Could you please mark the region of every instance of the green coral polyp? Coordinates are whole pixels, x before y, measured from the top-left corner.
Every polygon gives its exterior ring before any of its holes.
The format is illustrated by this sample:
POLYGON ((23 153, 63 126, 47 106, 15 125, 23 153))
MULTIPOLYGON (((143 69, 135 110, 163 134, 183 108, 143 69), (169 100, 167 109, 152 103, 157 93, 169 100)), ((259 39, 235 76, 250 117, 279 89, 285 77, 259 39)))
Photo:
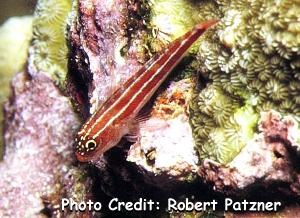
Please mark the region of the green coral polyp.
POLYGON ((199 67, 198 71, 207 82, 206 87, 195 94, 190 104, 190 119, 194 137, 201 159, 208 158, 227 164, 253 136, 260 112, 272 109, 293 116, 299 121, 300 111, 300 28, 299 20, 300 16, 300 4, 295 0, 287 0, 271 2, 264 0, 243 1, 234 0, 227 3, 217 1, 219 11, 225 12, 217 26, 201 42, 197 56, 199 67), (208 118, 213 120, 214 125, 209 124, 209 129, 205 123, 208 118), (251 98, 256 100, 250 103, 251 98))
POLYGON ((67 71, 67 55, 68 49, 66 45, 65 34, 66 21, 68 14, 71 9, 71 0, 39 0, 35 11, 33 25, 33 40, 32 44, 33 50, 33 56, 31 58, 38 71, 43 71, 41 72, 47 73, 51 76, 56 84, 62 89, 64 89, 63 82, 65 78, 67 71))
POLYGON ((70 11, 71 0, 39 0, 35 11, 35 15, 43 22, 47 22, 50 26, 54 23, 61 23, 65 22, 65 18, 66 14, 70 11))
POLYGON ((281 83, 277 80, 272 79, 268 81, 266 85, 266 91, 268 95, 272 98, 272 100, 276 101, 277 100, 285 100, 289 95, 288 91, 289 91, 285 84, 281 83))
POLYGON ((256 100, 245 102, 225 93, 222 89, 217 88, 213 85, 209 85, 198 94, 195 93, 190 105, 190 123, 192 127, 196 145, 199 152, 200 159, 209 158, 222 163, 227 163, 233 159, 253 136, 257 124, 258 116, 255 110, 256 100))
POLYGON ((218 18, 221 13, 216 7, 215 1, 192 1, 180 0, 176 1, 170 0, 150 0, 149 4, 151 8, 150 21, 153 28, 157 29, 157 38, 162 41, 167 43, 182 35, 193 27, 195 24, 208 19, 218 18))
POLYGON ((230 116, 233 109, 238 107, 238 102, 234 101, 234 100, 227 96, 222 94, 221 92, 216 89, 213 88, 213 87, 209 87, 207 88, 201 92, 198 98, 198 103, 200 111, 208 116, 213 117, 214 120, 217 125, 223 125, 229 117, 230 116))
POLYGON ((299 18, 300 4, 295 0, 284 0, 272 2, 265 1, 265 13, 260 16, 265 20, 265 24, 262 29, 268 38, 269 39, 268 44, 270 47, 277 48, 281 53, 284 57, 289 58, 295 54, 296 52, 299 56, 300 50, 300 29, 299 18))

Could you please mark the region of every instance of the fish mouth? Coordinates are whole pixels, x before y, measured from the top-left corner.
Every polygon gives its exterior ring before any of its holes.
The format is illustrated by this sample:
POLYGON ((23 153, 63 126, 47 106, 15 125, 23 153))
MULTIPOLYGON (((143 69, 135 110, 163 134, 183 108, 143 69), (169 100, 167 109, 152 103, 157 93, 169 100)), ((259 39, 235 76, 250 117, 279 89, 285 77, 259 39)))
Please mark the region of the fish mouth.
MULTIPOLYGON (((91 162, 97 160, 98 160, 101 155, 97 155, 99 154, 99 150, 98 152, 97 149, 88 151, 85 151, 76 149, 75 152, 76 159, 80 162, 91 162)), ((79 143, 75 143, 75 146, 79 146, 77 144, 79 143)))
POLYGON ((93 159, 90 155, 86 154, 82 155, 80 151, 76 151, 75 153, 76 159, 80 162, 88 162, 92 160, 93 159))

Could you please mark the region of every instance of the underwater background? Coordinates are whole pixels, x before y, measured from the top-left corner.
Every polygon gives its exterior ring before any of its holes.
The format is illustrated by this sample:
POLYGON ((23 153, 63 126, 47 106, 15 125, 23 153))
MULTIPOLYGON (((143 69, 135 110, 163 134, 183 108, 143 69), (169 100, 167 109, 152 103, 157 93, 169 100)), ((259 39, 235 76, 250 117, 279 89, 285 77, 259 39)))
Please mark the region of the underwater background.
MULTIPOLYGON (((78 201, 97 200, 105 203, 115 196, 127 201, 144 197, 164 201, 171 196, 177 199, 193 196, 196 200, 222 199, 226 196, 241 199, 282 201, 286 209, 274 215, 289 217, 291 212, 299 213, 300 183, 300 116, 300 4, 298 0, 230 0, 180 1, 160 0, 141 1, 129 0, 53 0, 19 1, 1 1, 0 6, 0 126, 0 152, 3 159, 0 163, 0 216, 19 217, 47 216, 52 217, 110 216, 110 211, 92 212, 60 211, 60 201, 62 197, 70 197, 78 201), (87 164, 79 163, 74 156, 74 136, 86 118, 96 111, 110 96, 114 86, 122 86, 127 79, 157 53, 162 53, 169 43, 191 29, 196 24, 211 19, 219 19, 219 24, 207 31, 195 44, 146 107, 149 112, 149 129, 141 129, 141 141, 132 143, 122 140, 120 144, 107 152, 98 161, 87 164)), ((235 213, 225 212, 221 210, 196 213, 166 213, 163 209, 154 215, 161 217, 183 217, 230 216, 235 213)), ((117 214, 135 217, 142 214, 125 213, 117 214)))

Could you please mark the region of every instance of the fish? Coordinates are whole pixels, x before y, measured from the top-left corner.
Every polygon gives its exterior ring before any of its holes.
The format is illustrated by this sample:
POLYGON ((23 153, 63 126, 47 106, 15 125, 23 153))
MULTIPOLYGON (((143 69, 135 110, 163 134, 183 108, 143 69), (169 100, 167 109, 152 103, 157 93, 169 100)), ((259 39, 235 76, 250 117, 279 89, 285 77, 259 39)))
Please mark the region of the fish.
POLYGON ((208 28, 216 24, 218 20, 210 20, 205 22, 195 25, 193 29, 189 31, 169 44, 161 54, 155 56, 136 72, 119 88, 114 92, 102 106, 90 116, 80 129, 75 137, 76 152, 75 152, 77 160, 81 162, 92 162, 97 160, 107 151, 119 143, 122 137, 132 134, 136 134, 136 127, 139 120, 137 117, 139 112, 142 108, 149 100, 175 67, 182 59, 191 46, 208 28))

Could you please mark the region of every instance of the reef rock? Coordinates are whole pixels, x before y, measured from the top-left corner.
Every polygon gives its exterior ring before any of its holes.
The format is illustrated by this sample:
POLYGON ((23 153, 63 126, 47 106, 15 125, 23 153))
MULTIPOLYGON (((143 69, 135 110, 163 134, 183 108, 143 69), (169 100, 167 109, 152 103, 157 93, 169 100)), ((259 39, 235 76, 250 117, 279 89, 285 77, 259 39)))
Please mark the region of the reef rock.
MULTIPOLYGON (((127 79, 138 69, 142 66, 139 60, 144 61, 142 57, 138 57, 137 46, 143 44, 140 35, 144 34, 142 29, 138 29, 135 38, 129 38, 129 13, 135 13, 134 8, 130 10, 130 3, 123 1, 101 1, 81 0, 74 8, 70 29, 69 38, 71 49, 70 65, 71 69, 69 76, 73 81, 69 84, 69 90, 76 103, 80 103, 80 99, 77 98, 80 93, 91 106, 87 115, 92 113, 109 97, 111 93, 127 79), (122 50, 129 47, 125 58, 122 50)), ((85 107, 81 103, 80 107, 85 107)))
MULTIPOLYGON (((0 85, 1 89, 0 96, 0 107, 2 108, 4 104, 7 100, 10 93, 10 89, 9 84, 11 79, 16 72, 23 70, 27 57, 27 51, 32 34, 32 16, 25 16, 23 17, 14 17, 7 20, 0 28, 0 85)), ((3 153, 3 111, 4 110, 0 109, 0 159, 2 159, 3 153)))
POLYGON ((72 183, 73 178, 67 176, 72 164, 73 159, 72 146, 73 135, 79 124, 76 116, 72 111, 71 106, 67 98, 62 96, 49 77, 42 73, 38 73, 36 77, 32 78, 26 73, 20 73, 15 76, 12 83, 13 87, 13 96, 5 108, 5 154, 3 162, 0 165, 1 172, 0 183, 0 192, 1 196, 0 205, 0 217, 28 217, 39 216, 45 206, 44 204, 51 195, 58 193, 56 201, 60 198, 65 191, 62 184, 67 183, 72 183))
MULTIPOLYGON (((5 51, 6 56, 0 60, 1 72, 6 78, 23 69, 23 73, 19 73, 12 79, 12 94, 5 108, 5 125, 4 136, 5 152, 3 160, 0 164, 1 175, 0 180, 0 217, 33 217, 78 215, 87 215, 91 212, 79 213, 75 211, 64 210, 64 212, 60 210, 60 202, 63 197, 71 197, 78 201, 86 200, 91 187, 91 182, 86 175, 85 169, 80 169, 74 166, 75 158, 72 145, 74 135, 79 126, 79 121, 68 99, 56 85, 62 84, 63 78, 53 76, 52 68, 57 62, 49 62, 48 55, 43 55, 37 64, 37 55, 42 51, 53 48, 53 44, 66 46, 62 27, 61 31, 55 32, 55 38, 48 38, 51 25, 41 18, 41 13, 44 19, 50 19, 52 14, 62 24, 66 25, 65 14, 54 15, 52 7, 48 8, 48 15, 45 11, 46 3, 51 3, 55 5, 55 1, 44 1, 40 0, 33 20, 33 37, 32 32, 32 17, 8 22, 13 31, 1 32, 1 38, 7 39, 1 42, 1 52, 5 51), (30 49, 27 64, 23 68, 28 52, 28 45, 31 40, 30 49), (50 46, 42 49, 37 45, 45 45, 48 41, 50 46), (22 29, 15 26, 23 22, 22 29), (13 46, 20 46, 16 50, 13 46), (21 47, 17 42, 23 43, 21 47), (40 66, 48 66, 43 68, 40 66)), ((67 60, 64 56, 60 61, 67 65, 67 60)), ((1 78, 1 82, 8 82, 8 81, 1 78)))
POLYGON ((215 190, 227 193, 240 194, 238 190, 244 190, 253 188, 258 186, 262 188, 266 188, 273 183, 272 192, 276 191, 294 196, 299 196, 300 192, 300 176, 298 167, 299 165, 299 155, 296 154, 299 147, 299 134, 298 123, 291 117, 283 117, 277 112, 271 111, 263 113, 260 123, 260 133, 255 136, 253 140, 248 142, 245 148, 227 165, 222 165, 207 159, 204 162, 199 171, 200 176, 208 183, 212 184, 215 190), (275 182, 277 185, 273 186, 275 182))
POLYGON ((194 145, 191 128, 188 122, 187 107, 192 91, 192 83, 190 79, 184 79, 176 82, 171 82, 168 88, 159 95, 151 112, 152 116, 143 123, 140 130, 140 139, 133 145, 132 145, 128 153, 127 160, 128 160, 137 164, 151 175, 152 172, 152 183, 163 187, 163 183, 169 183, 171 178, 176 181, 185 181, 194 177, 197 168, 198 158, 194 150, 194 145))

